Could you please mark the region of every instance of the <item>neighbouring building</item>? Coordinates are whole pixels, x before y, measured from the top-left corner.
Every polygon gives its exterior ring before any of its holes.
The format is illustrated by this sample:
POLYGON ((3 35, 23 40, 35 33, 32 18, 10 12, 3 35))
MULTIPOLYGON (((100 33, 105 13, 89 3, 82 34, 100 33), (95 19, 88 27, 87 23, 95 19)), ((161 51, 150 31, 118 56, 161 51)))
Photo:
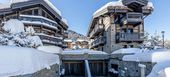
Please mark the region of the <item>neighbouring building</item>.
POLYGON ((138 47, 142 44, 144 40, 143 35, 144 37, 144 20, 147 16, 151 14, 153 10, 153 4, 147 0, 121 0, 117 1, 108 3, 94 13, 88 31, 87 36, 90 37, 91 41, 91 43, 90 48, 93 49, 103 51, 109 53, 110 53, 115 50, 122 48, 129 48, 138 47))
POLYGON ((67 47, 65 48, 68 49, 81 49, 85 48, 88 49, 89 47, 89 38, 83 35, 71 30, 66 31, 65 33, 67 36, 68 37, 64 39, 64 43, 65 42, 67 47))
POLYGON ((25 28, 30 27, 30 26, 33 27, 36 33, 35 34, 39 36, 41 39, 44 45, 53 45, 63 47, 64 31, 66 31, 68 27, 66 22, 64 21, 66 20, 61 17, 61 12, 56 8, 55 7, 49 0, 10 0, 10 3, 0 4, 0 26, 1 26, 0 30, 1 30, 0 32, 3 33, 2 28, 2 27, 6 21, 8 21, 10 19, 17 19, 24 23, 25 28))

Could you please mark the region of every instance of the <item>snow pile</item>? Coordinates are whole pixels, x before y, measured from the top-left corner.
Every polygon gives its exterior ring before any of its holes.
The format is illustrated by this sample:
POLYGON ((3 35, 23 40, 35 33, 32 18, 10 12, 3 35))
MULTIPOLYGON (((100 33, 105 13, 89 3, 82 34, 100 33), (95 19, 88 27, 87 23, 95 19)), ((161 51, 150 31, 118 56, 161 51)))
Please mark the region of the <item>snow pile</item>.
POLYGON ((1 51, 0 52, 0 57, 1 55, 0 62, 0 77, 16 76, 19 75, 31 74, 41 70, 45 68, 50 69, 50 66, 56 64, 60 64, 60 60, 58 55, 56 55, 52 54, 39 51, 34 49, 28 48, 15 47, 5 46, 0 46, 1 51))
POLYGON ((28 47, 35 48, 39 46, 42 46, 43 45, 41 40, 38 36, 34 36, 33 31, 34 31, 33 28, 27 29, 27 32, 24 31, 24 26, 22 22, 18 20, 14 19, 10 19, 12 20, 7 21, 3 27, 4 33, 5 34, 0 34, 0 45, 6 45, 22 47, 28 47), (30 30, 32 31, 29 31, 30 30))
POLYGON ((8 21, 7 21, 5 25, 3 26, 3 30, 4 30, 10 33, 17 33, 24 32, 24 24, 18 20, 16 19, 12 19, 8 21))
POLYGON ((157 63, 153 68, 151 72, 147 77, 170 77, 170 59, 169 61, 165 61, 157 63))
POLYGON ((86 49, 81 49, 79 50, 67 50, 62 53, 63 54, 86 54, 84 53, 91 54, 102 54, 107 55, 107 53, 101 51, 97 51, 86 49))
POLYGON ((159 49, 158 50, 154 50, 140 53, 137 53, 133 55, 125 55, 123 58, 124 61, 134 61, 139 62, 137 61, 142 62, 157 62, 155 63, 160 62, 170 60, 170 55, 169 57, 170 51, 169 50, 165 50, 159 49))
POLYGON ((60 47, 54 46, 41 46, 37 48, 39 50, 50 53, 59 54, 63 52, 63 51, 60 47))
POLYGON ((108 3, 99 9, 95 12, 94 11, 93 16, 105 9, 106 9, 110 6, 115 7, 120 6, 127 7, 125 6, 124 6, 121 0, 117 1, 113 1, 108 3))
POLYGON ((120 49, 112 52, 112 54, 129 54, 140 53, 144 50, 142 50, 138 48, 122 48, 124 49, 120 49))

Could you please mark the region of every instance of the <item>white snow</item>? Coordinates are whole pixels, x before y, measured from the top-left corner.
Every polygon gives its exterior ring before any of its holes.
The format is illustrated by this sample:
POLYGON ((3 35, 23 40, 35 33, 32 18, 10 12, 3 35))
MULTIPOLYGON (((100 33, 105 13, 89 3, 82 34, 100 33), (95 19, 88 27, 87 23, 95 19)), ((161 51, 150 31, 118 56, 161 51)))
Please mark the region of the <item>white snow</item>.
POLYGON ((33 35, 35 32, 34 28, 31 26, 29 27, 27 27, 26 30, 27 33, 33 35))
POLYGON ((59 54, 63 52, 62 48, 55 46, 41 46, 36 49, 49 53, 59 54))
POLYGON ((48 0, 44 0, 49 6, 61 16, 62 15, 60 10, 59 10, 48 0))
POLYGON ((154 9, 154 6, 152 2, 147 2, 149 3, 145 6, 143 7, 149 9, 151 8, 154 9))
POLYGON ((144 50, 142 50, 138 48, 123 48, 112 52, 112 54, 129 54, 140 53, 144 50))
POLYGON ((7 32, 15 34, 16 33, 24 32, 24 24, 20 21, 16 19, 9 19, 11 20, 7 21, 3 27, 3 31, 4 30, 7 32))
POLYGON ((93 54, 101 54, 106 55, 107 53, 101 51, 97 51, 86 49, 80 49, 78 50, 67 50, 62 53, 63 54, 86 54, 84 53, 93 54))
POLYGON ((33 49, 29 48, 16 47, 6 46, 0 46, 1 51, 0 52, 0 57, 1 55, 0 62, 0 77, 5 77, 21 75, 30 74, 34 73, 43 69, 46 68, 50 69, 50 66, 56 64, 60 64, 60 60, 58 55, 47 53, 33 49))
POLYGON ((112 68, 108 70, 110 71, 108 72, 114 73, 112 74, 116 74, 120 73, 113 68, 112 68))
POLYGON ((151 72, 147 77, 170 77, 170 61, 167 60, 167 61, 160 62, 156 64, 153 68, 151 72))
POLYGON ((64 18, 62 18, 62 21, 67 25, 68 25, 68 21, 64 18))
POLYGON ((157 50, 147 51, 141 53, 137 53, 133 55, 126 55, 122 58, 124 62, 125 61, 134 61, 139 62, 137 61, 142 62, 157 62, 155 63, 160 62, 170 60, 170 55, 169 57, 170 51, 170 50, 166 50, 158 49, 157 50))
MULTIPOLYGON (((10 8, 11 4, 20 2, 31 1, 29 0, 1 0, 0 3, 1 1, 0 8, 1 9, 6 8, 10 8)), ((61 11, 56 8, 50 1, 51 0, 45 0, 43 1, 47 3, 47 5, 48 5, 56 12, 61 16, 61 11)))
POLYGON ((115 7, 120 6, 127 7, 125 6, 124 6, 121 0, 117 1, 113 1, 108 3, 99 9, 95 12, 93 13, 93 17, 94 16, 98 13, 105 9, 108 9, 106 8, 110 6, 115 7))
POLYGON ((28 36, 27 39, 31 41, 31 44, 30 45, 34 47, 35 46, 36 47, 43 46, 43 44, 39 36, 28 36))

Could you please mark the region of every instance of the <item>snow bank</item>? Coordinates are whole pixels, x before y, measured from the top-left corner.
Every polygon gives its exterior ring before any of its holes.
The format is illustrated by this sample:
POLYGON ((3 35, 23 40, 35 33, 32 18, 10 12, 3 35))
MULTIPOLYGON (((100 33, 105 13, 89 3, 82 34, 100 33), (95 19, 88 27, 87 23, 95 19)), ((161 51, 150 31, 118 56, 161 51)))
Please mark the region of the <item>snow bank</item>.
POLYGON ((112 54, 129 54, 140 53, 144 50, 142 50, 138 48, 122 48, 124 49, 120 49, 112 52, 112 54))
POLYGON ((59 54, 63 52, 63 51, 60 47, 54 46, 41 46, 36 49, 49 53, 59 54))
POLYGON ((50 66, 55 64, 59 64, 60 62, 59 56, 57 55, 52 54, 39 51, 34 49, 26 48, 13 47, 5 46, 0 46, 1 51, 0 52, 0 57, 1 55, 0 62, 0 77, 16 76, 19 75, 31 74, 41 70, 45 68, 50 69, 50 66))
POLYGON ((157 63, 153 68, 151 72, 147 77, 170 77, 170 59, 169 61, 165 61, 157 63))
POLYGON ((3 31, 4 30, 10 33, 16 34, 17 33, 24 32, 24 24, 20 21, 16 19, 9 19, 11 20, 7 21, 3 27, 3 31))
POLYGON ((154 50, 140 53, 137 53, 133 55, 125 55, 123 58, 124 61, 132 61, 147 62, 157 62, 155 63, 160 62, 170 60, 170 55, 169 57, 170 51, 170 50, 166 50, 158 49, 159 50, 154 50))
POLYGON ((108 54, 106 53, 101 51, 97 51, 86 49, 82 49, 78 50, 67 50, 62 53, 65 54, 86 54, 84 53, 93 54, 108 54))
POLYGON ((101 11, 105 9, 107 9, 107 7, 111 6, 115 7, 118 6, 122 6, 127 7, 125 6, 124 6, 121 0, 117 1, 113 1, 108 3, 99 9, 95 12, 94 11, 93 16, 100 12, 101 11))

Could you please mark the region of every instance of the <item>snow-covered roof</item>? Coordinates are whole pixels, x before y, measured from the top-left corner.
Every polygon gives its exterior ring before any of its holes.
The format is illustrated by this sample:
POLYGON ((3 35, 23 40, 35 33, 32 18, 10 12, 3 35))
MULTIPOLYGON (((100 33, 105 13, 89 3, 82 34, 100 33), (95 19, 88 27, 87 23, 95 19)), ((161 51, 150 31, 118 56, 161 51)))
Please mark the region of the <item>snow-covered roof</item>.
POLYGON ((55 46, 41 46, 37 48, 38 50, 43 51, 49 53, 59 54, 63 52, 62 48, 55 46))
MULTIPOLYGON (((0 9, 9 8, 10 8, 11 4, 22 2, 30 1, 32 0, 1 0, 0 7, 0 9)), ((51 0, 44 0, 44 2, 45 2, 56 12, 61 16, 61 11, 58 10, 50 1, 51 0)))
POLYGON ((153 68, 151 72, 147 77, 170 77, 170 61, 162 61, 164 62, 160 62, 156 64, 153 68))
POLYGON ((67 25, 68 25, 68 21, 64 18, 62 18, 62 21, 67 25))
POLYGON ((127 7, 125 6, 124 6, 121 0, 117 1, 113 1, 108 3, 99 9, 95 12, 93 13, 93 17, 94 16, 99 13, 103 10, 107 9, 109 6, 116 7, 127 7))
POLYGON ((128 54, 141 53, 143 51, 141 49, 137 48, 122 48, 124 49, 120 49, 112 52, 112 54, 128 54))
POLYGON ((40 51, 39 51, 35 49, 27 48, 16 47, 6 46, 0 46, 1 51, 0 52, 0 57, 1 55, 0 62, 0 77, 5 77, 14 76, 30 74, 34 73, 41 70, 45 68, 50 69, 50 66, 55 64, 59 64, 60 62, 59 56, 54 54, 47 53, 40 51))
POLYGON ((86 49, 81 49, 79 50, 67 50, 62 53, 65 54, 76 54, 76 55, 88 53, 86 54, 103 54, 107 55, 107 53, 101 51, 97 51, 86 49))
POLYGON ((150 9, 150 8, 154 9, 154 6, 152 2, 148 2, 148 4, 142 8, 150 9))
POLYGON ((158 50, 145 51, 141 53, 137 53, 133 55, 125 55, 123 58, 124 61, 134 61, 139 62, 137 61, 142 62, 157 62, 155 63, 164 61, 169 60, 170 60, 170 55, 169 57, 170 51, 170 50, 160 49, 156 49, 158 50))

